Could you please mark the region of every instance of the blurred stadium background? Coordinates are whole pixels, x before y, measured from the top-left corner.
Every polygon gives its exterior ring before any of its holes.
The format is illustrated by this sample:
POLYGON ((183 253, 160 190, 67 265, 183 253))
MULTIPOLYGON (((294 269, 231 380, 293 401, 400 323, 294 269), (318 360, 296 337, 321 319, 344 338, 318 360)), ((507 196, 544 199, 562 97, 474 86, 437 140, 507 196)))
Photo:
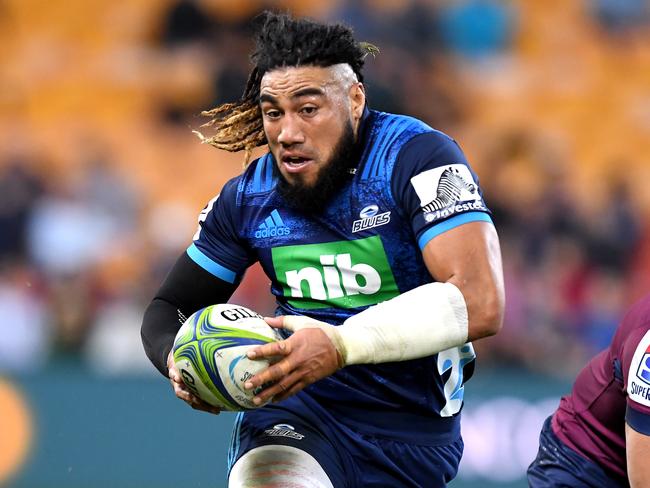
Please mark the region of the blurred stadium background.
MULTIPOLYGON (((648 0, 367 0, 363 1, 149 0, 0 0, 0 486, 21 488, 70 487, 223 487, 232 415, 210 416, 185 408, 145 358, 138 335, 142 312, 173 260, 189 244, 201 208, 241 166, 243 157, 201 146, 190 130, 201 125, 200 111, 239 96, 248 71, 248 20, 263 8, 283 9, 324 20, 342 20, 354 25, 358 38, 379 45, 382 54, 367 61, 367 82, 371 107, 417 116, 458 139, 478 173, 502 240, 508 297, 506 324, 499 336, 476 344, 479 368, 467 387, 463 426, 467 451, 455 487, 525 487, 522 474, 534 455, 542 419, 555 408, 581 364, 607 344, 624 308, 650 289, 650 9, 648 0)), ((234 300, 267 314, 272 308, 266 278, 254 267, 234 300)))

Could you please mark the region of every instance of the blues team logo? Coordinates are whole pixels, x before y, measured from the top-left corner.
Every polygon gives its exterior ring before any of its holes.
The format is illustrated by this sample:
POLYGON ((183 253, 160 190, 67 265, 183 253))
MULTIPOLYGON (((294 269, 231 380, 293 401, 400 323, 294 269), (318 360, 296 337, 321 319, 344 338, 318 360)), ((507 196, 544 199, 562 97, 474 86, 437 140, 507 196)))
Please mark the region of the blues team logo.
POLYGON ((378 214, 379 208, 378 206, 373 204, 362 209, 359 215, 361 219, 353 221, 352 232, 354 233, 365 230, 384 225, 390 222, 390 211, 378 214))
POLYGON ((637 378, 649 385, 650 385, 650 345, 646 350, 641 360, 636 374, 637 378))
POLYGON ((289 424, 275 424, 271 429, 267 429, 263 432, 268 436, 275 437, 286 437, 291 438, 297 440, 302 440, 305 436, 302 434, 297 432, 293 426, 289 424))

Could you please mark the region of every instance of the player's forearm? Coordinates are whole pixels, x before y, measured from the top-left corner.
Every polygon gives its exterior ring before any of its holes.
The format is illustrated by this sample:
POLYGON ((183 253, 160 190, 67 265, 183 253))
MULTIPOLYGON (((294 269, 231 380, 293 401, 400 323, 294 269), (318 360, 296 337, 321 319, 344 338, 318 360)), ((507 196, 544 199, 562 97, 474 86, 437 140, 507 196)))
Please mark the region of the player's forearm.
POLYGON ((154 365, 163 375, 167 376, 167 357, 172 346, 176 334, 181 324, 179 317, 177 308, 165 301, 156 297, 147 308, 145 312, 141 329, 141 336, 145 352, 150 360, 154 365))
POLYGON ((196 264, 186 253, 182 253, 167 276, 157 294, 145 312, 141 332, 143 344, 148 357, 160 372, 166 376, 167 372, 166 360, 176 334, 185 319, 197 310, 209 305, 226 302, 233 293, 235 286, 217 278, 196 264))
POLYGON ((332 339, 343 358, 344 364, 378 363, 409 360, 433 355, 446 349, 466 343, 468 339, 468 314, 463 295, 455 285, 448 283, 430 283, 411 290, 385 302, 373 306, 347 320, 340 326, 333 329, 332 339))

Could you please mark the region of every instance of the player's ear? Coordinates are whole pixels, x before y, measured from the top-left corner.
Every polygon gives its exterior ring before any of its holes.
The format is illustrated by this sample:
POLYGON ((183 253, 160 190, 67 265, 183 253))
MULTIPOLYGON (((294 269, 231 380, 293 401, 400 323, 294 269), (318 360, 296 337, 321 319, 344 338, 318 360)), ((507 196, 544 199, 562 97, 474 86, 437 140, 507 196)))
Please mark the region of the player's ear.
POLYGON ((365 89, 362 83, 357 82, 352 84, 350 88, 349 94, 350 98, 351 108, 352 117, 354 122, 358 122, 362 117, 366 99, 365 94, 365 89))

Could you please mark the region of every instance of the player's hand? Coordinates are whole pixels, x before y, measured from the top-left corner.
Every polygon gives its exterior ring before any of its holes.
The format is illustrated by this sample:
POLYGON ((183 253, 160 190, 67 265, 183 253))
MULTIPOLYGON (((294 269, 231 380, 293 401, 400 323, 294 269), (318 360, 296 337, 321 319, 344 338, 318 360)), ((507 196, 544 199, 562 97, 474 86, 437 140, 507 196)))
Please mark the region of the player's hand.
POLYGON ((194 409, 204 411, 215 414, 219 414, 221 410, 217 407, 210 405, 191 393, 183 381, 180 373, 175 366, 175 362, 173 357, 173 353, 171 350, 167 359, 168 375, 176 396, 187 403, 194 409))
POLYGON ((272 318, 265 317, 267 323, 276 328, 283 328, 294 332, 288 339, 267 344, 251 349, 247 354, 250 359, 271 358, 276 362, 268 368, 254 376, 244 384, 246 389, 253 389, 263 385, 270 384, 256 395, 253 400, 256 404, 260 404, 272 398, 274 402, 282 401, 315 382, 333 373, 342 366, 341 357, 328 333, 335 326, 303 316, 280 316, 272 318))

